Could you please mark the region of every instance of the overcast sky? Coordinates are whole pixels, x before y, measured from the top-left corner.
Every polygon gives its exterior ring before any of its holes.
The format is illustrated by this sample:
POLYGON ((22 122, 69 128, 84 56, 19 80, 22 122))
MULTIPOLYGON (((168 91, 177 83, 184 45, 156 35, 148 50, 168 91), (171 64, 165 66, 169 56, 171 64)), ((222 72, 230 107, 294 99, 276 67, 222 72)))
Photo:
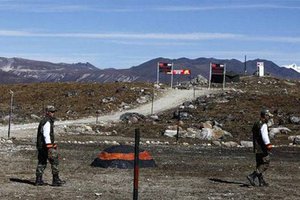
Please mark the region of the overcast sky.
POLYGON ((300 65, 300 0, 274 0, 268 1, 256 0, 108 0, 0 0, 0 57, 17 57, 54 62, 74 63, 79 62, 89 62, 99 68, 129 68, 140 64, 154 58, 161 57, 173 59, 184 57, 192 59, 203 57, 212 57, 222 59, 237 59, 243 62, 245 54, 249 60, 258 58, 270 60, 281 66, 282 65, 295 63, 300 65))

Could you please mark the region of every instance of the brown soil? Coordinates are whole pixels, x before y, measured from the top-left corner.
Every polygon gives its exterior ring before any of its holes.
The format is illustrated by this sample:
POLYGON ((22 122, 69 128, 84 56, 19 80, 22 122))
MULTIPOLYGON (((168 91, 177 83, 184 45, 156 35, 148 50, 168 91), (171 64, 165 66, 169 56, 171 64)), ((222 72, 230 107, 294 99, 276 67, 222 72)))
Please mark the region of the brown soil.
MULTIPOLYGON (((58 109, 57 116, 61 120, 81 118, 91 116, 95 116, 97 111, 100 114, 108 113, 119 109, 122 102, 131 105, 137 105, 136 101, 138 97, 146 95, 151 95, 153 90, 153 84, 147 83, 107 83, 103 84, 99 83, 35 83, 31 84, 22 84, 0 85, 1 100, 0 105, 0 116, 4 117, 9 114, 10 106, 10 90, 14 92, 13 116, 14 123, 20 123, 38 121, 31 118, 31 113, 42 117, 46 105, 53 105, 58 109), (103 102, 103 99, 114 97, 114 99, 110 102, 103 102)), ((6 123, 4 120, 2 123, 6 123)))
MULTIPOLYGON (((300 193, 300 153, 299 148, 286 147, 274 149, 270 168, 264 177, 270 183, 270 187, 250 187, 245 177, 254 169, 254 156, 250 149, 244 148, 229 148, 206 147, 199 145, 188 145, 179 144, 175 145, 142 145, 141 148, 149 150, 157 163, 157 168, 140 168, 139 183, 139 199, 237 199, 300 199, 300 193)), ((43 186, 37 187, 33 185, 36 162, 36 152, 32 150, 26 150, 6 155, 1 153, 0 195, 0 199, 108 199, 132 199, 133 191, 133 170, 128 169, 94 168, 89 165, 100 151, 107 147, 107 145, 101 145, 59 144, 61 155, 61 177, 68 182, 62 187, 43 186)), ((50 166, 48 166, 44 178, 47 183, 51 184, 50 166)), ((103 140, 102 136, 93 138, 97 140, 103 140)), ((32 143, 23 140, 22 145, 32 143)))

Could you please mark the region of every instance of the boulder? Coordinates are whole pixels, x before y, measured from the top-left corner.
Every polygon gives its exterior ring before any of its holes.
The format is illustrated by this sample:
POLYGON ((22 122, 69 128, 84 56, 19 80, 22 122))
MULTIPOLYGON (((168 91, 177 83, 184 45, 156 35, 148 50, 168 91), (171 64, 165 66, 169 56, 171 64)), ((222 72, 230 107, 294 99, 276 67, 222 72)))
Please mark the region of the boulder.
POLYGON ((224 142, 223 145, 227 147, 237 147, 238 145, 239 144, 233 141, 228 141, 230 142, 224 142))
POLYGON ((123 121, 130 123, 135 123, 141 120, 143 120, 147 118, 143 115, 138 113, 132 112, 128 112, 126 113, 125 113, 120 116, 120 120, 123 121))
POLYGON ((165 130, 164 135, 170 137, 175 137, 177 134, 177 130, 167 130, 169 129, 165 130))
POLYGON ((200 122, 199 126, 200 124, 200 128, 211 128, 212 130, 212 123, 209 121, 205 121, 207 122, 200 122))
POLYGON ((220 141, 215 140, 213 141, 212 142, 213 145, 221 147, 222 145, 220 141))
POLYGON ((117 99, 114 97, 107 97, 101 100, 103 101, 101 102, 106 103, 113 102, 117 99))
POLYGON ((241 141, 240 144, 243 148, 244 147, 251 148, 249 147, 253 148, 253 141, 241 141))
POLYGON ((173 113, 173 118, 176 119, 184 120, 188 119, 192 117, 187 111, 178 111, 180 110, 176 111, 173 113))
POLYGON ((291 130, 285 127, 275 127, 277 128, 273 127, 275 128, 270 128, 269 130, 269 134, 270 138, 275 138, 276 135, 280 133, 282 133, 286 134, 287 132, 291 132, 291 130))
POLYGON ((296 145, 300 144, 300 135, 296 135, 298 136, 289 136, 288 139, 289 140, 293 142, 293 144, 298 144, 296 145))
POLYGON ((202 128, 201 132, 198 132, 200 133, 196 135, 196 138, 204 140, 209 140, 213 139, 213 133, 214 135, 213 130, 214 129, 208 128, 202 128))
POLYGON ((300 124, 300 117, 292 116, 289 118, 289 121, 293 124, 300 124))

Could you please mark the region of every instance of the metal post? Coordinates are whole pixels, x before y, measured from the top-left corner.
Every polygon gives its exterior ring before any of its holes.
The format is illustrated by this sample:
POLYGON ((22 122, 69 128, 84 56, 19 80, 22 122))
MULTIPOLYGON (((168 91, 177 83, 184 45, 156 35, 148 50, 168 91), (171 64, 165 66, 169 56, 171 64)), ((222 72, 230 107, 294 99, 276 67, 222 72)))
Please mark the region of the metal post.
POLYGON ((11 89, 10 91, 11 96, 10 103, 10 108, 9 119, 8 134, 8 138, 10 138, 11 123, 12 119, 10 118, 12 118, 13 108, 13 97, 14 93, 11 89))
POLYGON ((156 81, 158 85, 159 83, 159 61, 157 64, 157 81, 156 81))
POLYGON ((211 70, 211 64, 210 62, 209 69, 210 67, 209 72, 209 84, 208 89, 210 89, 211 83, 211 75, 212 71, 211 70))
POLYGON ((173 88, 173 64, 172 62, 171 69, 171 88, 173 88))
POLYGON ((223 78, 223 90, 225 89, 225 85, 226 77, 225 79, 226 73, 226 64, 224 64, 223 78))
POLYGON ((154 101, 154 90, 155 86, 153 86, 152 97, 151 110, 151 115, 153 115, 154 101))
POLYGON ((135 129, 135 146, 134 163, 134 183, 133 196, 133 200, 138 200, 138 185, 139 169, 139 149, 140 135, 140 131, 139 129, 135 129))

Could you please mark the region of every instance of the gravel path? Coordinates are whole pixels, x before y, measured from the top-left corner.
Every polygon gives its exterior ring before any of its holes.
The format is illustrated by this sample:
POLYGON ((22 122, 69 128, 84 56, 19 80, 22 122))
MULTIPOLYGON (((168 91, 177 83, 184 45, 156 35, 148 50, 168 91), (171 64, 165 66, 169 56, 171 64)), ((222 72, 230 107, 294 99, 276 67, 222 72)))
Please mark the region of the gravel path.
MULTIPOLYGON (((120 116, 121 115, 127 112, 136 112, 145 115, 150 115, 153 108, 153 114, 158 113, 175 107, 181 104, 186 101, 191 101, 197 97, 213 93, 217 93, 219 90, 209 90, 205 88, 201 89, 189 90, 167 89, 163 96, 158 99, 154 100, 153 107, 152 106, 152 102, 145 104, 133 109, 123 111, 97 117, 99 122, 105 122, 118 121, 120 116)), ((31 123, 29 124, 20 124, 16 125, 12 124, 11 126, 11 130, 10 137, 32 137, 36 133, 36 129, 39 123, 31 123)), ((61 126, 73 124, 81 124, 92 123, 96 122, 96 118, 86 118, 82 119, 63 121, 59 121, 55 122, 55 126, 61 126)), ((0 126, 0 137, 8 137, 8 126, 0 126)))

